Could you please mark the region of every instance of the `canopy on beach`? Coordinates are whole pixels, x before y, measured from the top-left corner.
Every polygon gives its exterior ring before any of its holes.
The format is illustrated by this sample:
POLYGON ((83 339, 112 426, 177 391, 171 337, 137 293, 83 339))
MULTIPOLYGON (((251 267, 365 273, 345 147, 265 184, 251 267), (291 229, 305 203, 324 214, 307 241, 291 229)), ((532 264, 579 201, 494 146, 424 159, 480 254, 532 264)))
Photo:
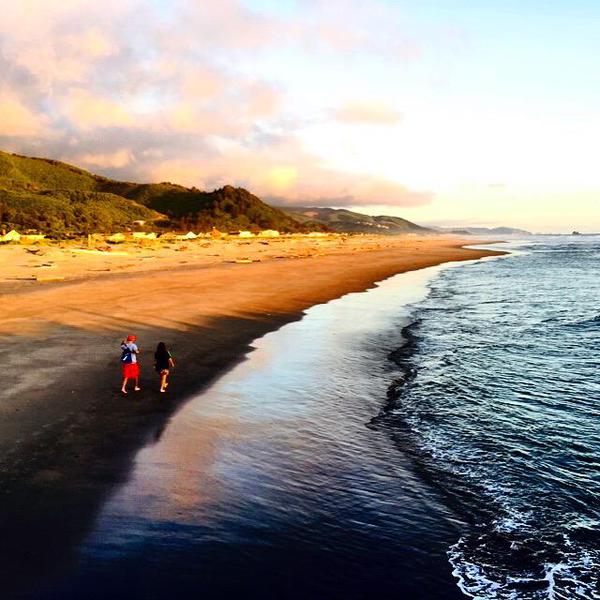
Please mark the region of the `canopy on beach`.
POLYGON ((176 236, 178 237, 176 238, 182 240, 188 240, 195 239, 199 236, 191 231, 189 231, 185 234, 176 236))
POLYGON ((107 241, 109 242, 116 243, 123 242, 126 240, 126 236, 122 233, 116 233, 107 237, 107 241))
POLYGON ((24 234, 20 236, 20 241, 23 242, 32 242, 44 240, 46 236, 43 234, 24 234))
POLYGON ((12 230, 10 231, 4 235, 0 236, 0 242, 20 241, 21 237, 21 236, 16 230, 12 230))

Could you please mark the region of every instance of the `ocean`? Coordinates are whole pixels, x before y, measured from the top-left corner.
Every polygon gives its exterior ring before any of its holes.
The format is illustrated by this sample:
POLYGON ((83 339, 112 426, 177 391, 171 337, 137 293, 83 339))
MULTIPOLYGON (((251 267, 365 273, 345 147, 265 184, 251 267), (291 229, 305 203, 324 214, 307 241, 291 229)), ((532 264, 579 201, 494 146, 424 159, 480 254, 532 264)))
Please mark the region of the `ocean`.
POLYGON ((415 307, 414 319, 406 332, 409 350, 401 357, 407 383, 397 386, 391 406, 383 418, 387 427, 407 433, 401 445, 453 499, 472 511, 471 525, 447 552, 460 588, 470 597, 490 599, 600 598, 600 268, 600 240, 596 237, 551 237, 511 244, 516 254, 503 260, 478 262, 463 269, 447 269, 431 282, 427 299, 415 307))
POLYGON ((508 256, 440 266, 395 276, 375 288, 311 308, 303 318, 257 340, 247 358, 188 403, 139 451, 129 480, 105 503, 88 538, 78 551, 78 563, 61 581, 40 589, 38 598, 234 598, 261 598, 548 599, 599 598, 600 546, 600 318, 599 237, 539 237, 497 246, 512 251, 508 256))

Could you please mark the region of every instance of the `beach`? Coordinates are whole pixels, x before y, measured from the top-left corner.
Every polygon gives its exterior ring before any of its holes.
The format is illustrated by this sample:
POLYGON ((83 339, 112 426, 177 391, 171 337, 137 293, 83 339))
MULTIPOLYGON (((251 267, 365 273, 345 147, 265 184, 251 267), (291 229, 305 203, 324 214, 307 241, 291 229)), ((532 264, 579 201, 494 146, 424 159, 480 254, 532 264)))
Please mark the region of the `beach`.
POLYGON ((127 240, 121 243, 106 242, 111 236, 94 235, 87 239, 52 242, 43 240, 35 244, 8 244, 1 246, 0 261, 0 291, 7 291, 24 286, 40 283, 86 279, 97 279, 101 276, 150 272, 154 271, 206 267, 224 264, 245 264, 285 259, 315 258, 321 256, 399 248, 407 249, 418 246, 428 239, 411 236, 400 236, 330 234, 286 235, 274 237, 253 236, 249 238, 219 234, 214 238, 209 235, 190 239, 179 239, 173 235, 162 235, 158 239, 134 238, 135 234, 114 236, 127 240))
POLYGON ((6 590, 27 582, 33 588, 49 574, 67 566, 77 543, 85 536, 101 503, 115 486, 126 479, 134 452, 154 435, 187 398, 240 361, 248 351, 252 341, 290 321, 298 320, 306 309, 349 293, 362 291, 395 274, 452 261, 472 260, 497 253, 493 251, 465 249, 468 240, 453 238, 424 238, 369 236, 334 236, 320 239, 189 242, 154 251, 149 246, 116 247, 112 251, 127 254, 72 252, 73 248, 40 247, 45 255, 30 254, 21 245, 0 248, 3 278, 0 301, 0 330, 4 377, 1 409, 0 446, 2 453, 2 525, 5 532, 2 556, 6 590), (142 392, 120 395, 119 341, 128 333, 136 333, 141 350, 142 392), (167 396, 158 393, 156 377, 152 370, 152 355, 157 342, 164 341, 172 349, 177 364, 167 396), (40 270, 53 271, 46 279, 31 279, 40 270), (56 266, 33 266, 39 262, 56 266))
POLYGON ((600 600, 600 180, 589 144, 600 121, 594 77, 600 2, 359 2, 228 0, 224 2, 48 1, 4 2, 0 41, 0 600, 573 600, 600 600))

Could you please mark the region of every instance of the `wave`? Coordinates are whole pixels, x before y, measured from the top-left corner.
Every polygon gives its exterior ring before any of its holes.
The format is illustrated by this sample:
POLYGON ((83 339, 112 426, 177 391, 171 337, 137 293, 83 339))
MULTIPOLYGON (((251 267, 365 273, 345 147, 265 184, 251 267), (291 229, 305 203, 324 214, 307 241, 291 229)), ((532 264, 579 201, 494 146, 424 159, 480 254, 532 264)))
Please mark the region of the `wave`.
POLYGON ((558 540, 551 537, 526 536, 517 517, 506 522, 509 532, 483 526, 481 532, 463 536, 448 550, 448 558, 460 588, 468 597, 489 600, 572 600, 577 598, 591 600, 599 598, 598 591, 599 584, 598 573, 600 566, 598 554, 563 535, 558 540))
POLYGON ((579 320, 565 324, 565 327, 570 328, 585 330, 593 330, 600 329, 600 314, 590 318, 579 320))
POLYGON ((416 470, 446 496, 450 506, 461 514, 468 526, 447 552, 458 585, 465 595, 482 600, 598 599, 600 587, 600 490, 595 457, 600 445, 596 419, 597 355, 593 334, 600 326, 600 315, 589 315, 599 289, 589 257, 599 250, 584 248, 586 259, 574 260, 579 249, 570 244, 556 252, 552 245, 531 249, 517 259, 448 270, 431 284, 429 297, 414 309, 413 322, 401 331, 405 344, 388 355, 398 369, 387 391, 387 402, 368 426, 386 430, 401 450, 413 459, 416 470), (578 295, 573 289, 573 268, 581 276, 578 295))
POLYGON ((459 587, 465 595, 482 600, 569 600, 578 598, 592 600, 599 598, 596 592, 600 585, 600 532, 594 541, 580 531, 591 531, 590 527, 582 529, 577 515, 571 516, 575 525, 569 525, 561 531, 554 529, 556 525, 551 518, 546 531, 540 528, 540 514, 524 510, 512 503, 504 482, 481 478, 481 471, 477 468, 479 457, 474 453, 471 457, 461 449, 449 449, 447 445, 441 445, 421 427, 415 428, 402 404, 403 395, 411 395, 410 385, 418 380, 418 370, 411 361, 417 348, 419 321, 415 321, 402 332, 407 343, 389 356, 400 367, 402 375, 393 380, 388 389, 388 400, 380 413, 369 425, 387 429, 403 453, 412 457, 416 469, 425 480, 443 493, 449 505, 471 524, 472 530, 464 534, 448 551, 448 558, 459 587))

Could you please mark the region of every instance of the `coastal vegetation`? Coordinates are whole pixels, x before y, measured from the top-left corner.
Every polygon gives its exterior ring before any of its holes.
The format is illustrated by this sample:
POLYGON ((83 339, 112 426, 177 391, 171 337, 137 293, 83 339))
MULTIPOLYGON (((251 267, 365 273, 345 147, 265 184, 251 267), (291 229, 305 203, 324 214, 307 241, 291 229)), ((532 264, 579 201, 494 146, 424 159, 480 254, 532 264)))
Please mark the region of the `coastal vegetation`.
POLYGON ((224 231, 269 229, 289 233, 315 231, 346 233, 367 233, 390 234, 410 233, 425 234, 432 231, 399 217, 379 216, 374 217, 343 209, 294 207, 279 208, 271 206, 244 188, 227 185, 212 191, 205 191, 168 182, 154 183, 138 183, 113 180, 56 160, 23 156, 0 151, 0 229, 31 229, 58 237, 74 234, 120 231, 134 227, 136 222, 143 222, 144 229, 165 231, 171 229, 205 232, 215 228, 224 231))
POLYGON ((214 227, 225 231, 244 229, 256 230, 267 229, 289 232, 327 229, 322 224, 309 222, 300 223, 282 211, 265 203, 245 189, 228 186, 209 192, 186 187, 168 182, 145 184, 118 181, 96 175, 68 164, 44 158, 34 158, 0 152, 0 228, 32 229, 55 235, 87 233, 91 231, 113 231, 131 227, 135 221, 144 221, 147 229, 193 229, 197 231, 209 231, 214 227))
POLYGON ((9 190, 0 188, 0 226, 4 229, 37 230, 60 237, 69 233, 89 233, 97 231, 112 231, 122 229, 137 220, 154 220, 162 217, 157 212, 113 194, 81 190, 45 190, 15 189, 9 190))

